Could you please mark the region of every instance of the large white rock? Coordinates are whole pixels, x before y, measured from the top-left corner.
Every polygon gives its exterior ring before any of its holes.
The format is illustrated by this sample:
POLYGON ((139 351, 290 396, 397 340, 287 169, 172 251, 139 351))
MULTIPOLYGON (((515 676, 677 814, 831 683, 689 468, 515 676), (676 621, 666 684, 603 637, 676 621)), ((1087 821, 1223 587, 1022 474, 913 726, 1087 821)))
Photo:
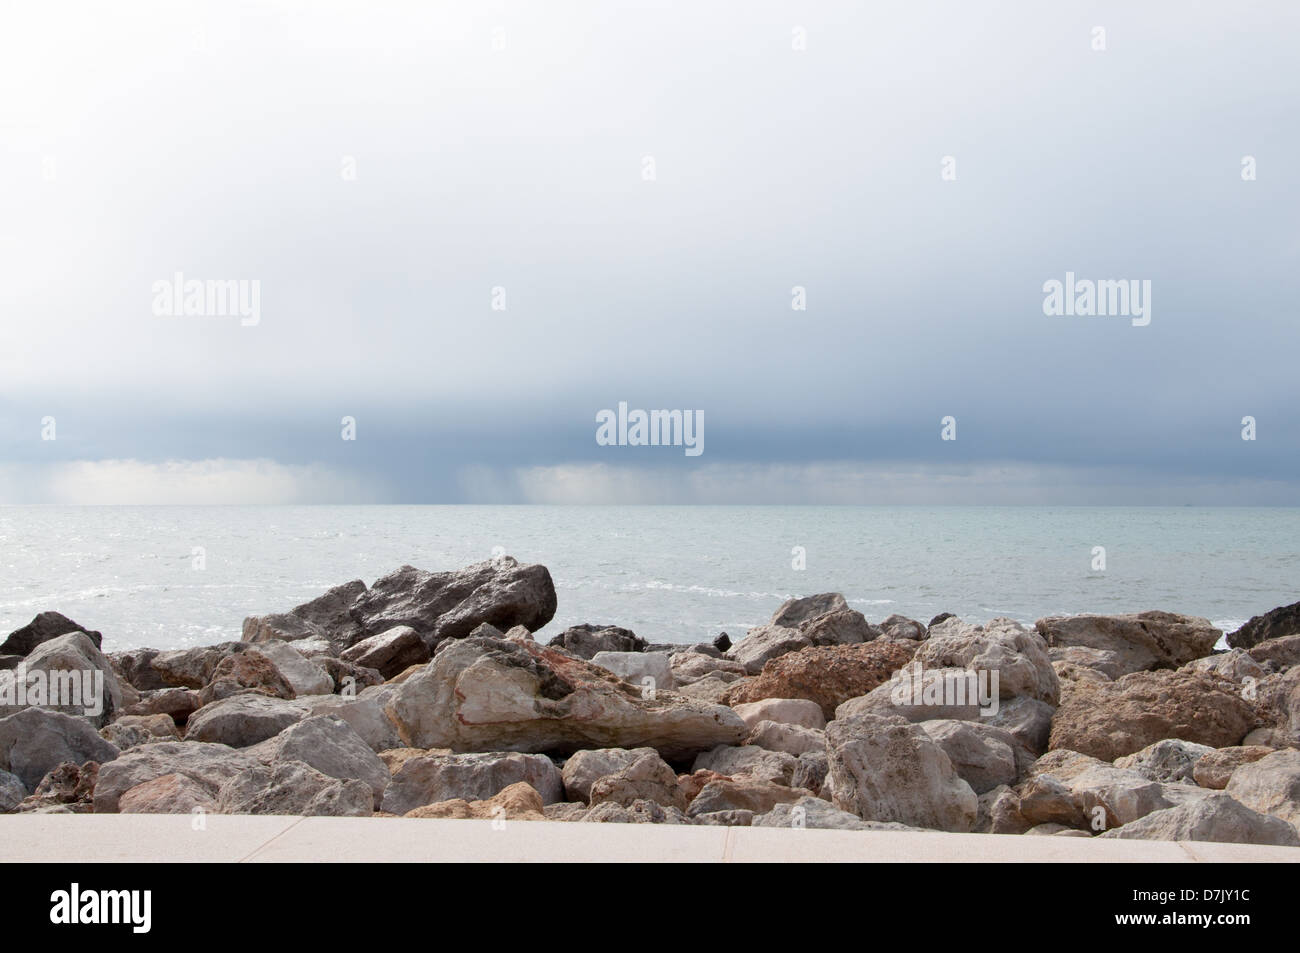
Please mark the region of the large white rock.
POLYGON ((1142 839, 1176 841, 1204 841, 1300 847, 1300 834, 1292 825, 1281 819, 1254 811, 1227 795, 1215 794, 1173 807, 1155 811, 1121 827, 1106 832, 1103 837, 1121 839, 1142 839))
POLYGON ((751 729, 761 722, 768 721, 794 725, 812 729, 824 729, 826 722, 821 707, 816 702, 806 699, 769 698, 753 702, 736 704, 733 709, 751 729))
POLYGON ((654 690, 673 690, 676 686, 669 656, 663 652, 618 652, 602 651, 595 654, 591 660, 592 664, 599 666, 617 675, 624 680, 642 688, 648 687, 654 690))
POLYGON ((332 694, 334 687, 333 680, 323 668, 305 657, 289 643, 277 640, 258 642, 255 647, 246 650, 251 653, 259 653, 270 659, 299 696, 332 694))

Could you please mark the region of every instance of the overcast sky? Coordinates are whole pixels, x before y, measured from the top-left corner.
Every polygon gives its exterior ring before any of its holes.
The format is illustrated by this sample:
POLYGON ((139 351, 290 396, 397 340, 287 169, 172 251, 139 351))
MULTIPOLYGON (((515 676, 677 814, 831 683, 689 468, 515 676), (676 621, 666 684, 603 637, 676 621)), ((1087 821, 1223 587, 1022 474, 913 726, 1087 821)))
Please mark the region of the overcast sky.
POLYGON ((1296 348, 1300 340, 1300 6, 1290 2, 1006 3, 226 3, 9 3, 0 8, 0 501, 113 502, 819 502, 1300 503, 1296 348), (702 411, 705 450, 597 445, 596 413, 618 405, 702 411), (1151 281, 1150 324, 1119 316, 1045 316, 1043 284, 1076 277, 1151 281), (180 272, 188 279, 258 281, 261 320, 155 314, 153 285, 180 272), (941 440, 941 417, 955 417, 957 440, 941 440), (1242 440, 1242 417, 1256 418, 1257 440, 1242 440), (793 287, 806 288, 807 310, 791 309, 793 287), (356 418, 356 440, 342 440, 343 417, 356 418), (1243 180, 1244 156, 1254 156, 1257 179, 1243 180))

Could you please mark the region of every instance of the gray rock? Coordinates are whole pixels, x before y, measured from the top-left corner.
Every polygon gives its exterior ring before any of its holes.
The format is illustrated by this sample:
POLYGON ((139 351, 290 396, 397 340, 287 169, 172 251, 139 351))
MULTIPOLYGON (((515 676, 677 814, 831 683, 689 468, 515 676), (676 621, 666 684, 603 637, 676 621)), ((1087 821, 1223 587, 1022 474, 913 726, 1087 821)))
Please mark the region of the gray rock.
POLYGON ((755 815, 753 811, 747 810, 723 810, 695 815, 692 819, 694 824, 709 826, 751 826, 755 815))
MULTIPOLYGON (((1238 629, 1227 636, 1227 642, 1230 647, 1249 649, 1265 641, 1300 634, 1300 601, 1291 605, 1275 608, 1259 616, 1253 617, 1238 629)), ((0 651, 4 651, 4 647, 0 645, 0 651)))
POLYGON ((637 652, 646 651, 647 643, 628 629, 610 625, 596 625, 585 623, 580 625, 571 626, 550 641, 550 646, 563 648, 581 658, 590 660, 599 652, 637 652))
POLYGON ((592 664, 597 665, 617 675, 624 680, 640 687, 649 687, 654 690, 673 690, 676 686, 669 657, 661 653, 621 652, 602 651, 595 654, 591 660, 592 664), (648 684, 645 679, 651 680, 648 684))
POLYGON ((1178 739, 1163 739, 1135 753, 1115 759, 1114 765, 1118 768, 1133 770, 1151 780, 1161 782, 1183 782, 1194 783, 1193 771, 1196 764, 1202 757, 1216 750, 1212 747, 1178 739))
POLYGON ((921 723, 921 727, 946 753, 958 775, 979 795, 998 787, 1014 784, 1018 776, 1015 741, 1010 734, 1001 729, 977 722, 954 720, 932 720, 921 723))
POLYGON ((207 744, 187 741, 162 743, 140 746, 101 766, 94 792, 94 813, 117 813, 119 808, 119 799, 125 792, 138 785, 171 774, 181 774, 200 784, 214 798, 220 787, 230 779, 259 766, 257 761, 245 753, 220 744, 207 744))
POLYGON ((151 667, 157 672, 160 679, 168 686, 195 689, 203 689, 211 680, 218 664, 227 656, 244 651, 248 646, 238 642, 227 642, 211 646, 203 646, 182 650, 160 652, 150 662, 151 667))
POLYGON ((566 760, 561 773, 563 786, 568 800, 589 802, 592 783, 600 778, 618 773, 646 754, 657 754, 653 748, 644 747, 636 749, 611 748, 582 750, 575 753, 566 760))
POLYGON ((586 823, 643 823, 666 824, 688 824, 693 823, 685 814, 673 807, 666 808, 654 802, 646 800, 637 800, 627 807, 606 801, 585 811, 579 822, 586 823))
POLYGON ((819 703, 806 699, 769 698, 753 702, 736 704, 733 709, 751 729, 761 722, 768 721, 799 726, 819 730, 824 729, 826 722, 819 703))
POLYGON ((801 623, 797 630, 814 645, 839 645, 858 644, 876 639, 882 635, 882 630, 868 622, 861 612, 845 608, 825 613, 801 623))
POLYGON ((383 811, 401 815, 420 806, 457 798, 472 801, 489 799, 511 784, 525 782, 540 792, 544 805, 565 799, 561 771, 546 756, 511 752, 489 752, 485 753, 444 755, 434 754, 408 759, 394 774, 382 800, 383 811))
POLYGON ((705 785, 691 802, 686 815, 693 818, 703 814, 710 814, 722 811, 747 810, 757 815, 769 812, 778 804, 794 802, 804 797, 812 797, 812 792, 768 781, 739 778, 712 781, 705 785))
POLYGON ((302 703, 253 693, 232 696, 201 707, 189 720, 186 732, 186 740, 228 745, 235 748, 243 748, 262 742, 306 717, 308 709, 302 703))
POLYGON ((1059 703, 1060 687, 1043 638, 1010 619, 995 619, 982 626, 971 625, 954 618, 931 628, 929 638, 921 644, 913 660, 925 669, 959 668, 964 670, 998 672, 1000 698, 1007 699, 1018 696, 1027 696, 1054 706, 1059 703))
POLYGON ((367 591, 362 580, 355 580, 332 588, 322 595, 287 612, 251 617, 244 619, 242 637, 244 642, 255 643, 274 639, 286 641, 321 640, 331 645, 335 651, 352 644, 365 636, 360 625, 353 617, 352 608, 367 591))
POLYGON ((1289 748, 1277 751, 1251 763, 1245 764, 1233 771, 1226 789, 1226 793, 1248 808, 1280 818, 1293 825, 1300 826, 1300 751, 1289 748))
POLYGON ((370 786, 378 803, 390 781, 389 770, 385 764, 347 722, 333 714, 324 714, 306 718, 288 727, 273 737, 247 749, 249 755, 267 764, 295 761, 303 762, 325 775, 342 780, 361 780, 370 786))
POLYGON ((740 740, 747 733, 743 721, 728 708, 701 703, 672 692, 658 691, 652 699, 601 668, 535 642, 477 638, 459 641, 445 649, 430 663, 397 685, 387 710, 406 746, 450 748, 455 751, 510 750, 565 753, 589 747, 653 747, 669 760, 681 760, 720 744, 740 740))
POLYGON ((822 593, 800 598, 792 598, 783 603, 773 615, 769 624, 775 626, 793 628, 804 622, 826 613, 849 608, 842 594, 838 593, 822 593))
POLYGON ((797 757, 784 752, 772 751, 753 745, 734 746, 722 745, 696 756, 691 771, 709 770, 730 777, 772 782, 789 786, 797 764, 797 757))
POLYGON ((750 628, 745 637, 728 651, 728 657, 743 666, 747 674, 754 675, 759 673, 767 661, 812 645, 811 640, 796 629, 772 625, 750 628))
MULTIPOLYGON (((73 631, 44 640, 31 651, 24 661, 29 703, 37 683, 43 686, 41 707, 88 719, 98 727, 107 723, 123 706, 123 694, 116 674, 108 660, 85 632, 73 631)), ((13 681, 20 672, 0 672, 0 680, 13 681)), ((6 705, 0 712, 8 713, 13 710, 6 705)))
POLYGON ((792 787, 803 788, 822 794, 829 769, 829 763, 827 753, 823 750, 816 752, 809 752, 799 755, 790 783, 792 787))
POLYGON ((80 765, 88 761, 101 763, 110 762, 118 756, 120 750, 101 737, 87 720, 42 708, 29 708, 0 719, 0 769, 16 775, 27 789, 35 789, 48 772, 65 762, 80 765))
POLYGON ((614 773, 595 779, 590 788, 589 799, 592 806, 607 802, 613 802, 626 807, 639 800, 650 800, 663 806, 683 810, 687 807, 686 797, 678 787, 676 773, 654 750, 645 750, 636 760, 614 773))
POLYGON ((400 624, 378 634, 361 640, 342 652, 341 658, 377 670, 386 678, 391 678, 412 665, 428 661, 429 651, 416 629, 400 624))
POLYGON ((11 813, 28 795, 28 791, 21 779, 8 771, 0 771, 0 813, 11 813))
POLYGON ((102 648, 102 636, 99 632, 86 629, 74 621, 54 611, 46 611, 35 616, 31 622, 10 634, 0 646, 0 655, 27 656, 37 647, 45 642, 71 632, 81 632, 89 639, 96 649, 102 648))
POLYGON ((1176 806, 1152 812, 1139 819, 1104 833, 1103 837, 1119 839, 1140 839, 1174 841, 1202 841, 1300 847, 1300 834, 1292 825, 1281 819, 1254 811, 1227 795, 1215 794, 1176 806))
POLYGON ((370 817, 373 812, 373 796, 371 787, 360 780, 341 780, 328 776, 301 762, 289 761, 269 765, 258 765, 233 777, 221 787, 216 800, 217 812, 224 814, 329 816, 370 817))
POLYGON ((1233 649, 1226 652, 1216 653, 1190 662, 1184 667, 1196 671, 1212 672, 1237 683, 1242 683, 1248 678, 1259 679, 1264 677, 1270 672, 1245 649, 1233 649))
POLYGON ((669 660, 674 682, 681 687, 711 676, 725 682, 732 682, 746 675, 744 666, 729 659, 692 650, 672 654, 669 660))
POLYGON ((380 686, 365 689, 355 696, 330 695, 326 696, 309 696, 297 700, 312 715, 328 714, 339 717, 350 725, 373 752, 380 752, 403 746, 393 724, 386 714, 384 707, 392 693, 392 689, 380 686))
POLYGON ((755 726, 745 741, 746 746, 757 746, 771 751, 782 752, 798 757, 806 753, 824 751, 825 741, 824 731, 769 721, 764 721, 755 726))
POLYGON ((834 805, 865 820, 890 821, 921 827, 957 832, 970 832, 977 818, 978 798, 968 783, 960 778, 946 753, 921 727, 897 717, 883 718, 873 715, 863 715, 832 721, 827 728, 827 747, 830 766, 828 784, 834 805))
POLYGON ((152 648, 142 648, 121 652, 107 653, 107 657, 121 681, 141 691, 157 690, 167 687, 157 670, 152 667, 152 660, 161 652, 152 648))
POLYGON ((1050 647, 1079 646, 1111 653, 1110 678, 1117 678, 1123 675, 1160 668, 1176 668, 1210 653, 1223 634, 1203 618, 1159 611, 1115 615, 1096 615, 1090 614, 1043 618, 1036 623, 1036 629, 1050 647))
POLYGON ((751 826, 757 827, 803 829, 915 831, 919 828, 893 822, 866 821, 853 814, 839 809, 821 798, 804 796, 793 802, 777 804, 768 812, 754 817, 751 826))
POLYGON ((270 659, 288 682, 297 695, 331 695, 335 687, 333 680, 323 668, 305 657, 289 643, 277 640, 263 640, 247 651, 258 653, 270 659))

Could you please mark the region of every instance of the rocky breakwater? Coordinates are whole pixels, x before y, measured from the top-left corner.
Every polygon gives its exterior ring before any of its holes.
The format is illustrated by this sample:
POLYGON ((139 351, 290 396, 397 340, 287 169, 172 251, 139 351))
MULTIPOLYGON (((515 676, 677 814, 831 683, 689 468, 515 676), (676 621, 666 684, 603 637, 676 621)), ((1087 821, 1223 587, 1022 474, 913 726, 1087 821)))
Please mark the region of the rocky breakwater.
POLYGON ((1214 651, 1221 634, 1203 619, 1166 612, 1045 618, 1031 628, 1005 618, 975 624, 945 614, 927 623, 897 615, 871 622, 834 592, 790 600, 734 644, 727 635, 694 645, 655 644, 613 623, 572 626, 543 644, 533 634, 553 618, 557 600, 548 570, 506 557, 435 575, 406 566, 369 586, 354 580, 292 610, 246 619, 242 641, 175 651, 113 651, 102 636, 55 612, 44 612, 0 644, 0 809, 8 812, 249 813, 925 830, 1058 836, 1212 840, 1300 847, 1300 611, 1286 606, 1251 621, 1226 653, 1214 651))

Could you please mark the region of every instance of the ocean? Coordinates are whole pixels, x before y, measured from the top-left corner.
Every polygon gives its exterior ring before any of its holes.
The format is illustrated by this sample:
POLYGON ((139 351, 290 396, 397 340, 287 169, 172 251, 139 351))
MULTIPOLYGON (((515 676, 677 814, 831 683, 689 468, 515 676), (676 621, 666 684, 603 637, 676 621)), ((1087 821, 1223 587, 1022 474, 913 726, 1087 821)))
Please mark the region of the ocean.
POLYGON ((288 609, 354 577, 368 583, 405 563, 433 571, 455 569, 502 552, 549 567, 558 590, 558 613, 539 638, 580 622, 618 624, 651 641, 690 643, 729 633, 733 640, 765 621, 787 597, 836 590, 873 622, 896 612, 924 621, 945 610, 973 623, 1004 615, 1028 623, 1051 614, 1165 609, 1207 617, 1227 633, 1252 615, 1299 599, 1300 508, 633 506, 371 506, 92 507, 0 506, 0 635, 50 608, 104 633, 105 650, 150 646, 166 650, 239 638, 244 616, 288 609), (1105 569, 1094 569, 1096 547, 1104 547, 1105 569))

